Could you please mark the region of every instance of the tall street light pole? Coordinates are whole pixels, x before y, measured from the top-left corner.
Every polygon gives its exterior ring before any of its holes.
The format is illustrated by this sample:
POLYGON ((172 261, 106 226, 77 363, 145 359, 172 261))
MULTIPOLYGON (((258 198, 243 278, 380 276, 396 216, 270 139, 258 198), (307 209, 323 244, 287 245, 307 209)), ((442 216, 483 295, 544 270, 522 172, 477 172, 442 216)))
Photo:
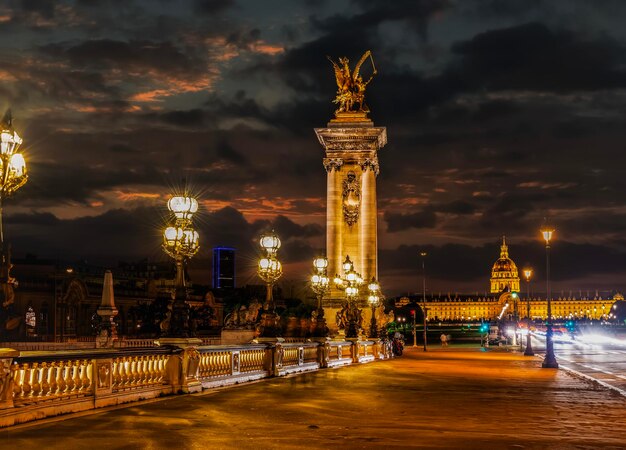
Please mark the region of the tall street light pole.
POLYGON ((168 201, 167 205, 169 210, 174 216, 174 224, 164 230, 162 249, 175 261, 176 272, 174 298, 171 307, 171 315, 166 333, 168 338, 189 338, 191 331, 189 325, 189 305, 187 301, 187 290, 185 278, 185 263, 199 251, 199 234, 193 227, 192 219, 198 208, 198 203, 196 199, 185 194, 181 196, 172 196, 168 201))
POLYGON ((275 302, 273 298, 273 286, 282 275, 282 266, 280 262, 277 258, 277 252, 281 245, 280 238, 273 232, 263 235, 260 239, 260 245, 266 254, 259 261, 257 272, 259 276, 266 284, 266 301, 264 307, 265 312, 262 314, 261 325, 261 332, 260 337, 265 338, 274 338, 279 336, 281 330, 280 323, 280 316, 276 313, 275 302))
POLYGON ((530 326, 531 328, 531 318, 530 295, 530 282, 533 272, 532 268, 527 268, 523 270, 523 271, 527 284, 527 315, 526 319, 527 325, 527 337, 526 348, 524 354, 526 356, 535 356, 532 348, 531 339, 530 326))
POLYGON ((317 297, 317 309, 315 315, 316 321, 316 325, 314 333, 315 337, 326 337, 328 334, 328 329, 324 315, 323 303, 323 298, 330 288, 327 272, 328 260, 324 257, 314 259, 313 264, 315 272, 311 277, 311 286, 317 297))
POLYGON ((378 328, 375 315, 376 308, 378 305, 381 298, 380 293, 380 286, 374 276, 368 286, 369 295, 368 297, 368 301, 371 307, 371 313, 372 315, 370 325, 370 338, 378 338, 378 328))
POLYGON ((552 368, 556 369, 559 367, 554 353, 553 336, 553 330, 551 306, 550 274, 550 242, 554 232, 554 228, 544 225, 541 230, 541 232, 546 243, 546 280, 547 302, 547 309, 546 338, 546 352, 542 367, 545 368, 552 368))
POLYGON ((422 259, 423 291, 422 301, 423 311, 423 351, 426 352, 427 350, 427 327, 426 329, 427 321, 426 294, 426 282, 425 263, 425 259, 427 255, 427 252, 423 251, 419 253, 422 259))

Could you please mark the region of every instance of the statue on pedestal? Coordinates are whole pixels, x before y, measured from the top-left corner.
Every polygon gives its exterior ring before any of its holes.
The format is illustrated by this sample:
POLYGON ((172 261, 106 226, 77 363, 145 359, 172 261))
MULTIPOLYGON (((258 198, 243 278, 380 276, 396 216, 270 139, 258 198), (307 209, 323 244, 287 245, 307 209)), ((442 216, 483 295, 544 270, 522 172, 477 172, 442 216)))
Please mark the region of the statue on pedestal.
POLYGON ((328 60, 333 64, 338 89, 336 98, 332 101, 340 106, 336 111, 337 114, 355 112, 366 113, 370 111, 364 100, 366 87, 377 73, 372 56, 371 51, 367 50, 356 64, 352 72, 350 72, 349 61, 348 57, 339 57, 339 64, 334 61, 327 55, 328 60), (367 81, 364 81, 360 73, 360 69, 362 65, 369 56, 372 63, 373 73, 367 81))

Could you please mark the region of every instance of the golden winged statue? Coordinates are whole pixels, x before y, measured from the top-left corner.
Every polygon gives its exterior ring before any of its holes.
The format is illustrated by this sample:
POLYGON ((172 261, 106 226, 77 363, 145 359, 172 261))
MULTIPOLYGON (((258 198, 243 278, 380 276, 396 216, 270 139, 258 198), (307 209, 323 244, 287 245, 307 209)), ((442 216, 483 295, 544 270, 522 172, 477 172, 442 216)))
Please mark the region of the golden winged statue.
POLYGON ((328 60, 332 63, 334 70, 338 88, 336 97, 332 102, 340 105, 335 114, 354 112, 366 113, 370 111, 364 100, 366 87, 377 73, 371 51, 367 50, 356 64, 352 72, 350 72, 349 61, 348 57, 340 57, 337 63, 327 56, 328 60), (372 74, 368 80, 365 82, 360 74, 361 65, 370 57, 373 70, 372 74))

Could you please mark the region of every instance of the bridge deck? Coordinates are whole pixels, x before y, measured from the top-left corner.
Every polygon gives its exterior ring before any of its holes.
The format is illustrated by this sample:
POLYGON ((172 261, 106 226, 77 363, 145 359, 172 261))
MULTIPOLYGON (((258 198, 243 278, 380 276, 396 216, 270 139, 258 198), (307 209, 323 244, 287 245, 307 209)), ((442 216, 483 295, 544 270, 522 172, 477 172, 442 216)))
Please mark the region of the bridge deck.
POLYGON ((541 369, 539 360, 499 351, 483 352, 477 349, 434 349, 426 354, 409 348, 404 357, 393 360, 299 375, 283 379, 271 379, 248 385, 218 390, 199 395, 173 397, 150 403, 16 427, 2 432, 2 443, 21 449, 94 449, 234 448, 253 449, 276 448, 478 448, 483 449, 506 448, 515 445, 521 448, 562 448, 579 445, 590 448, 626 446, 623 429, 626 399, 561 371, 541 369))

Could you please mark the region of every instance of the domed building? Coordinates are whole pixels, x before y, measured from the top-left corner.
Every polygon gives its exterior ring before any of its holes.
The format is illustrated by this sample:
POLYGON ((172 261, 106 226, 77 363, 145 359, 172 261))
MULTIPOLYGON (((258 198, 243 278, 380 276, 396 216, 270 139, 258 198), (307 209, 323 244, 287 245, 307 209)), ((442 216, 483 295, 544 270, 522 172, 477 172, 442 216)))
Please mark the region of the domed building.
POLYGON ((519 292, 520 288, 520 280, 517 267, 513 260, 509 258, 508 251, 508 247, 506 244, 505 238, 503 235, 500 258, 493 264, 491 275, 491 293, 500 293, 506 290, 510 292, 519 292))

